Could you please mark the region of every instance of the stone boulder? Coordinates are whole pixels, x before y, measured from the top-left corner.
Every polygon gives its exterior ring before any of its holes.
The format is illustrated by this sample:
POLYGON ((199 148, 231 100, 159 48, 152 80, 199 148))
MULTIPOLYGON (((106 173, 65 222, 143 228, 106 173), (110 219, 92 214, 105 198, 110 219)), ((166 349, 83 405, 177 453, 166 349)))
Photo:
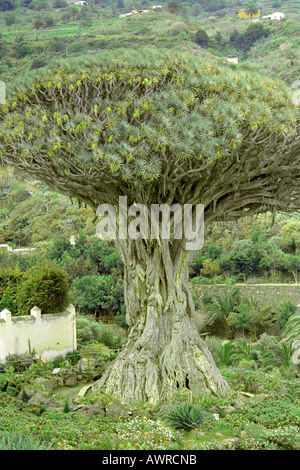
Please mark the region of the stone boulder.
POLYGON ((113 418, 118 418, 121 416, 125 416, 127 417, 131 415, 132 413, 120 403, 118 402, 114 402, 113 404, 109 406, 106 410, 106 417, 113 418))
POLYGON ((67 387, 75 387, 77 384, 77 376, 76 372, 71 371, 67 371, 63 376, 63 385, 67 387))
POLYGON ((29 399, 28 404, 37 405, 41 407, 46 407, 44 408, 55 410, 60 409, 62 408, 58 406, 57 402, 53 399, 41 396, 37 394, 36 394, 29 399))
POLYGON ((90 417, 97 416, 105 417, 105 411, 102 406, 101 404, 94 404, 90 405, 86 405, 81 408, 80 408, 75 411, 85 416, 86 416, 90 417))

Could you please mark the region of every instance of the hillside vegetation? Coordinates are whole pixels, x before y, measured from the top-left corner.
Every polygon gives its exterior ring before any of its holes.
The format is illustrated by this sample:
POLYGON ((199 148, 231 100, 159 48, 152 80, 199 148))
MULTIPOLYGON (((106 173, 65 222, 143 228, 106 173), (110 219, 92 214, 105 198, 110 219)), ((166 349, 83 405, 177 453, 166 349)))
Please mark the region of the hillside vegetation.
POLYGON ((92 54, 107 49, 113 50, 122 47, 130 47, 134 48, 149 45, 158 48, 174 49, 204 56, 219 61, 226 61, 227 57, 239 57, 239 64, 230 67, 262 71, 272 77, 279 78, 290 84, 299 77, 299 23, 299 2, 265 2, 259 5, 261 16, 279 10, 286 15, 282 21, 257 21, 253 18, 239 19, 235 12, 241 9, 249 9, 249 3, 224 1, 193 3, 188 1, 182 2, 163 2, 160 9, 153 10, 151 1, 132 2, 120 0, 116 1, 91 1, 87 6, 75 5, 62 0, 1 0, 0 5, 0 75, 9 88, 11 79, 26 71, 43 67, 55 58, 61 57, 66 58, 83 54, 92 54), (135 9, 147 9, 151 12, 119 18, 119 15, 135 9))

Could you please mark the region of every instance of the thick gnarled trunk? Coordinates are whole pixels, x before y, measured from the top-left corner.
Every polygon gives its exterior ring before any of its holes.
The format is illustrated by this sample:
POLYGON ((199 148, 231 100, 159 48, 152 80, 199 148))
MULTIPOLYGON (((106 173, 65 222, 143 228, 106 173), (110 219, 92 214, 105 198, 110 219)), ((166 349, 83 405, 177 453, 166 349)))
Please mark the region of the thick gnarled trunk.
POLYGON ((169 399, 176 391, 187 388, 195 397, 209 393, 218 395, 228 390, 228 384, 221 375, 205 343, 201 338, 193 319, 194 303, 189 289, 188 278, 188 264, 190 253, 185 251, 177 240, 170 246, 168 242, 153 242, 150 246, 140 239, 121 244, 118 240, 118 247, 124 263, 125 298, 127 313, 127 319, 130 329, 127 343, 114 362, 99 381, 94 384, 93 391, 101 389, 114 395, 125 402, 151 401, 156 402, 169 399))

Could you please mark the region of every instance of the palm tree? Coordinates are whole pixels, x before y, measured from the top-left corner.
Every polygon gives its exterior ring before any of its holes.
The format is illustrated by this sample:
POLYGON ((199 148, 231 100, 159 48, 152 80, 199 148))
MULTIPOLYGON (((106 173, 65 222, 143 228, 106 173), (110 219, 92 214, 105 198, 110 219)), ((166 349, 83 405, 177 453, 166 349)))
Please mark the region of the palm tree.
POLYGON ((292 342, 291 341, 287 342, 282 342, 276 346, 274 350, 266 350, 261 353, 261 362, 263 368, 270 369, 276 367, 280 367, 289 368, 295 365, 292 359, 293 351, 292 342))
POLYGON ((258 9, 255 5, 250 5, 246 10, 247 15, 250 15, 251 19, 254 15, 257 15, 259 10, 258 9))
POLYGON ((295 340, 300 339, 300 312, 298 312, 291 316, 288 320, 282 333, 282 337, 285 339, 290 340, 288 339, 293 339, 295 340))
POLYGON ((218 365, 221 367, 225 367, 232 364, 233 361, 236 357, 237 352, 233 343, 229 341, 228 341, 220 345, 220 346, 218 350, 218 365))
POLYGON ((229 315, 239 303, 240 301, 239 291, 238 288, 232 288, 230 292, 225 292, 222 294, 215 296, 217 303, 209 303, 205 304, 205 310, 207 313, 215 315, 219 322, 227 328, 228 327, 227 323, 227 319, 229 315))

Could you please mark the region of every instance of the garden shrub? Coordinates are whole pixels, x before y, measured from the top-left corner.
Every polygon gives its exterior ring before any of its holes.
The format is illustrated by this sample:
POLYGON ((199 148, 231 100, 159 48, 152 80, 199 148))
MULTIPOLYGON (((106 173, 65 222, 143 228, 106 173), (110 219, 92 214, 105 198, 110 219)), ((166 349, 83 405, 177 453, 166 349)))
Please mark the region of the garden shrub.
POLYGON ((262 425, 249 423, 245 426, 244 433, 244 437, 238 441, 236 449, 239 450, 300 450, 300 443, 299 428, 292 426, 285 426, 281 428, 269 430, 264 428, 262 425))
POLYGON ((253 422, 259 424, 268 429, 277 429, 286 426, 300 427, 300 399, 293 399, 287 395, 281 394, 274 394, 268 396, 266 399, 259 403, 255 403, 251 405, 241 407, 237 409, 231 414, 225 418, 227 424, 231 426, 239 426, 247 422, 253 422))
POLYGON ((17 309, 17 302, 16 298, 18 290, 23 280, 24 275, 18 267, 12 268, 0 269, 0 311, 7 309, 11 311, 11 313, 16 313, 17 309))
POLYGON ((18 267, 5 269, 0 269, 0 311, 6 308, 10 310, 13 315, 28 315, 32 307, 37 306, 41 309, 43 314, 63 311, 69 303, 68 286, 66 275, 64 270, 55 266, 46 265, 37 265, 23 272, 18 267))
POLYGON ((10 355, 6 358, 6 362, 11 366, 12 366, 15 372, 22 372, 28 368, 29 367, 30 367, 33 362, 33 356, 30 354, 24 353, 26 354, 16 354, 10 355))
POLYGON ((290 317, 295 313, 296 309, 296 305, 294 305, 291 301, 288 301, 281 303, 279 311, 278 325, 281 328, 285 327, 290 317))
POLYGON ((113 312, 119 312, 124 301, 123 284, 122 280, 110 275, 88 275, 81 278, 77 278, 73 280, 70 291, 70 295, 73 303, 76 309, 80 309, 84 314, 92 314, 100 311, 113 312))
POLYGON ((25 272, 24 277, 16 297, 18 308, 18 315, 24 315, 29 314, 31 308, 35 306, 40 307, 42 314, 46 314, 58 312, 63 312, 69 303, 69 289, 68 282, 65 270, 54 265, 43 264, 35 266, 25 272))
POLYGON ((124 331, 114 325, 107 325, 102 322, 93 320, 86 318, 79 317, 76 321, 77 333, 77 338, 79 342, 84 343, 91 342, 91 341, 103 343, 110 348, 115 349, 121 348, 125 341, 126 337, 124 331))
POLYGON ((76 365, 79 361, 81 359, 81 355, 80 354, 77 350, 73 350, 75 351, 68 352, 65 357, 71 365, 76 365))
POLYGON ((127 323, 126 318, 126 308, 124 304, 121 307, 121 313, 117 314, 115 317, 115 323, 121 328, 125 330, 128 330, 129 326, 127 323))

